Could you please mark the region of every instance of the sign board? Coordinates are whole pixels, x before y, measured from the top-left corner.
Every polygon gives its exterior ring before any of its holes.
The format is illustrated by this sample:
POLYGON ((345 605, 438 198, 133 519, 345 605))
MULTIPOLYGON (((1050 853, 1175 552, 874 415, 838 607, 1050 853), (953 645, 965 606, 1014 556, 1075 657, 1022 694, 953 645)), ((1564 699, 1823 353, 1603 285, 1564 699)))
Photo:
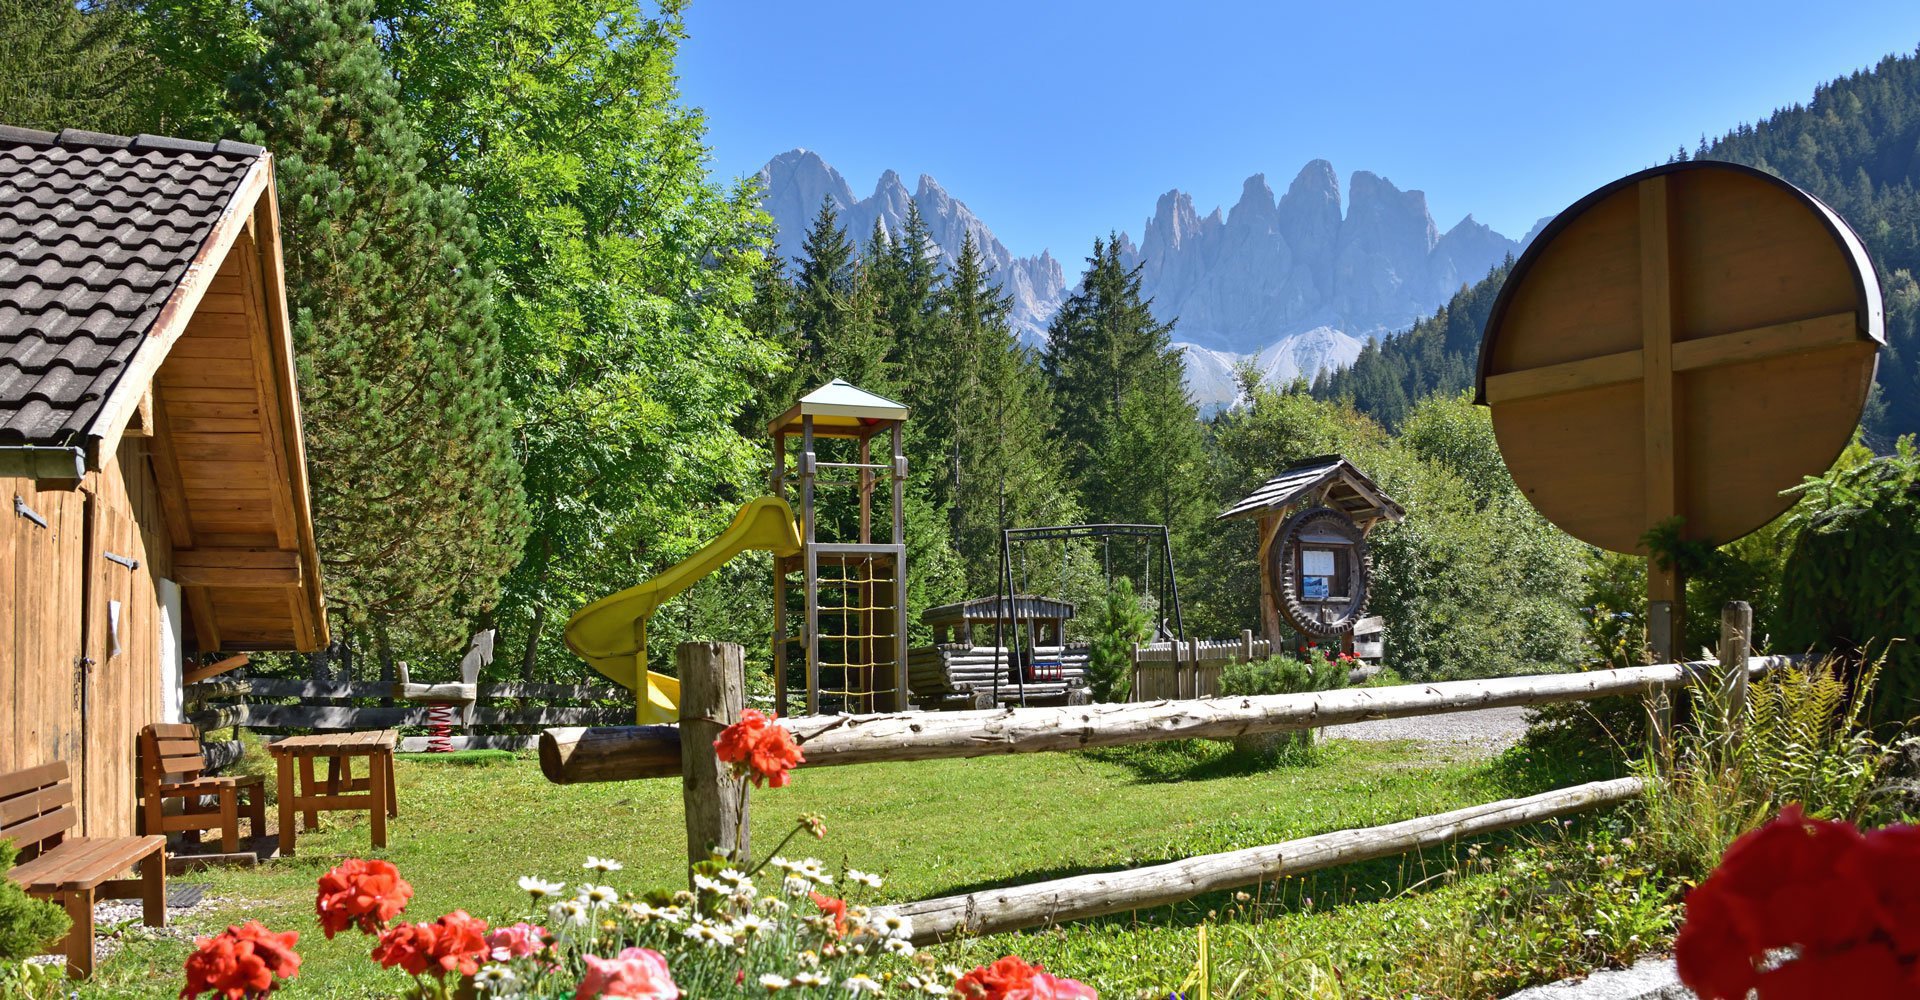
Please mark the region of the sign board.
MULTIPOLYGON (((1518 486, 1545 517, 1582 541, 1621 553, 1641 551, 1648 530, 1679 517, 1681 538, 1723 545, 1768 523, 1792 504, 1781 492, 1828 468, 1850 439, 1871 388, 1878 349, 1885 341, 1880 290, 1862 242, 1831 209, 1791 184, 1759 170, 1710 160, 1657 167, 1606 185, 1560 214, 1525 251, 1499 294, 1484 332, 1477 383, 1478 401, 1489 406, 1498 443, 1518 486)), ((1668 573, 1652 572, 1650 599, 1678 602, 1681 584, 1668 573)))
POLYGON ((1269 550, 1281 615, 1293 629, 1314 639, 1330 639, 1345 635, 1365 613, 1370 572, 1363 529, 1347 514, 1331 507, 1309 506, 1292 515, 1281 526, 1269 550))

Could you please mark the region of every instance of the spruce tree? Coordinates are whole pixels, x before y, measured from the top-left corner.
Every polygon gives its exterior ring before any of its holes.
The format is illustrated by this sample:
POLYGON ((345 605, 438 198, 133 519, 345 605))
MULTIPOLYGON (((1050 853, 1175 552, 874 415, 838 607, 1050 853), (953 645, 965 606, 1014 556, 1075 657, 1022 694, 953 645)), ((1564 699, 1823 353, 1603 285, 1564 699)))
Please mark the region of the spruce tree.
POLYGON ((802 346, 798 367, 803 391, 839 377, 860 387, 884 394, 892 389, 889 339, 880 323, 880 291, 860 261, 830 199, 825 199, 807 234, 795 284, 795 321, 802 346))
POLYGON ((265 54, 232 82, 231 104, 248 123, 247 136, 275 153, 291 307, 319 545, 338 631, 372 635, 383 651, 402 642, 457 643, 466 619, 494 603, 501 578, 518 556, 525 528, 520 481, 510 448, 512 417, 500 387, 498 335, 492 322, 488 274, 475 262, 476 228, 460 192, 420 180, 421 141, 403 113, 370 26, 367 0, 263 0, 258 7, 265 54))
POLYGON ((1184 389, 1184 353, 1171 345, 1172 324, 1156 320, 1141 292, 1140 267, 1126 267, 1116 238, 1096 240, 1080 290, 1067 301, 1051 323, 1043 361, 1059 413, 1059 430, 1068 450, 1067 461, 1087 514, 1101 521, 1166 523, 1177 528, 1192 519, 1201 507, 1198 477, 1188 473, 1200 467, 1202 442, 1196 407, 1184 389))
POLYGON ((1011 299, 992 284, 992 274, 969 233, 940 297, 940 313, 930 328, 927 368, 936 374, 921 395, 926 402, 918 413, 930 437, 940 441, 938 495, 949 506, 951 529, 973 593, 997 588, 999 531, 1002 527, 1071 521, 1075 511, 1064 484, 1064 466, 1053 436, 1053 414, 1047 382, 1037 360, 1019 341, 1009 322, 1011 299))

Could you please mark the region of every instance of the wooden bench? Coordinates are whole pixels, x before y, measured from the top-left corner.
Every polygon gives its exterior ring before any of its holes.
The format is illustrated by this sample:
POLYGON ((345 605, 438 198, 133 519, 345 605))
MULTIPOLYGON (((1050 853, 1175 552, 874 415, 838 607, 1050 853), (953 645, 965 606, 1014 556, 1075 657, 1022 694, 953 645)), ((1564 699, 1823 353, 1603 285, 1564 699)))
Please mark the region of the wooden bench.
POLYGON ((250 821, 253 837, 262 836, 266 831, 264 783, 259 775, 205 776, 206 763, 197 727, 182 723, 158 723, 143 728, 140 741, 143 834, 162 834, 185 831, 220 830, 222 854, 231 855, 239 853, 239 822, 243 808, 250 821), (185 800, 185 810, 174 814, 165 813, 165 802, 175 799, 185 800), (206 796, 216 801, 212 809, 197 807, 206 796))
POLYGON ((144 923, 156 927, 166 926, 164 837, 158 835, 100 838, 68 836, 78 819, 68 764, 62 761, 0 776, 0 840, 12 840, 21 854, 7 876, 24 887, 31 896, 62 901, 73 925, 62 943, 69 977, 87 978, 94 969, 94 904, 97 899, 142 899, 144 923), (116 879, 138 865, 140 876, 116 879))

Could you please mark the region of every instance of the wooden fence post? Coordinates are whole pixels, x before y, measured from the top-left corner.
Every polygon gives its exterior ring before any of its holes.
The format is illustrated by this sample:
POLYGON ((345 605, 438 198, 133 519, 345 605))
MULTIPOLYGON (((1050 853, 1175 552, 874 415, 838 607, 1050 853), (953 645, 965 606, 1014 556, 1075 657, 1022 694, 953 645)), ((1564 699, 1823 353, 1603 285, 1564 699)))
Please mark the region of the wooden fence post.
MULTIPOLYGON (((1655 663, 1679 662, 1679 651, 1672 648, 1674 601, 1649 601, 1647 628, 1649 649, 1655 663)), ((1663 762, 1668 758, 1673 724, 1673 713, 1671 697, 1663 687, 1647 695, 1651 746, 1656 762, 1663 762)))
POLYGON ((1133 642, 1131 648, 1131 683, 1129 701, 1142 701, 1142 689, 1143 671, 1141 661, 1141 643, 1133 642))
POLYGON ((1241 635, 1242 644, 1241 657, 1241 662, 1250 663, 1254 657, 1254 638, 1252 629, 1243 629, 1241 635))
POLYGON ((1751 652, 1752 608, 1746 601, 1729 601, 1722 609, 1718 650, 1720 664, 1719 691, 1724 700, 1730 744, 1737 746, 1743 735, 1749 684, 1747 662, 1751 652))
POLYGON ((725 727, 738 720, 744 704, 744 662, 742 646, 730 643, 691 642, 678 645, 676 655, 681 687, 680 747, 689 862, 699 863, 718 853, 743 866, 749 857, 747 782, 718 760, 713 744, 725 727))
POLYGON ((1190 656, 1189 678, 1186 697, 1192 699, 1198 699, 1201 695, 1199 690, 1201 661, 1200 640, 1196 638, 1188 640, 1188 645, 1190 656))

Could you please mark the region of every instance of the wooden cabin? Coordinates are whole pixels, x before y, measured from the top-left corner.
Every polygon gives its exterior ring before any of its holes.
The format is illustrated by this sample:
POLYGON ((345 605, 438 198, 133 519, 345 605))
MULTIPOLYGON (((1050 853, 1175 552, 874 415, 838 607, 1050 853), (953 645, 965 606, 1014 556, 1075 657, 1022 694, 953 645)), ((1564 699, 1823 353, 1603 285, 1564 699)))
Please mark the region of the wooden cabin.
POLYGON ((318 650, 328 640, 287 316, 271 154, 256 145, 66 131, 57 134, 0 127, 0 504, 0 774, 63 759, 73 767, 83 835, 110 836, 135 832, 137 735, 146 723, 181 720, 183 682, 195 665, 221 651, 318 650))
POLYGON ((993 595, 925 610, 920 620, 934 631, 934 644, 909 650, 909 683, 915 702, 924 708, 989 708, 1011 704, 1083 704, 1089 699, 1087 672, 1090 650, 1086 644, 1068 644, 1064 627, 1076 612, 1072 603, 1036 595, 1015 595, 1010 602, 993 595), (1017 626, 1019 637, 1010 643, 1010 632, 1017 626))

